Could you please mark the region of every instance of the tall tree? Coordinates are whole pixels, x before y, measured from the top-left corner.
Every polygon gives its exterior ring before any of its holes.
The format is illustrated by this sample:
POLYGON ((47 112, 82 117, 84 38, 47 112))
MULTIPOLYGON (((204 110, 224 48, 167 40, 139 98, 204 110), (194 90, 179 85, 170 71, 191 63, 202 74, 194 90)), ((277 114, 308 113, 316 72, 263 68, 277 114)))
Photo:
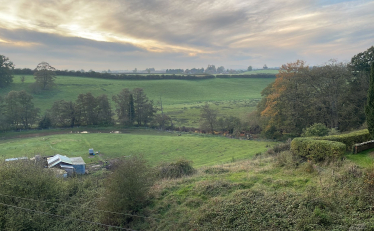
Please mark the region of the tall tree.
POLYGON ((116 112, 118 119, 119 123, 123 125, 132 125, 135 118, 135 114, 134 103, 133 99, 132 94, 129 89, 125 88, 117 95, 113 95, 112 99, 116 104, 116 112))
POLYGON ((20 105, 19 111, 20 121, 24 128, 26 129, 30 127, 30 125, 34 124, 34 123, 37 118, 40 109, 34 107, 34 103, 32 102, 33 96, 29 94, 25 91, 21 91, 18 93, 19 107, 20 105))
POLYGON ((0 95, 0 130, 4 130, 8 127, 7 125, 5 111, 6 113, 5 108, 4 101, 2 97, 0 95))
POLYGON ((217 122, 217 111, 210 108, 209 104, 207 103, 202 107, 200 116, 201 120, 201 128, 205 130, 205 129, 213 133, 214 131, 215 126, 217 122))
POLYGON ((14 68, 14 64, 9 60, 9 58, 2 55, 0 55, 0 88, 8 86, 9 84, 13 82, 13 77, 12 73, 14 68))
POLYGON ((337 62, 333 60, 323 66, 310 69, 297 62, 292 64, 288 64, 282 67, 274 83, 263 90, 264 99, 258 104, 258 108, 262 116, 266 118, 265 123, 265 131, 270 130, 281 133, 291 133, 300 134, 303 129, 315 123, 322 123, 331 128, 337 128, 343 131, 350 129, 359 127, 363 122, 363 107, 355 109, 356 102, 360 99, 354 91, 358 87, 351 84, 357 79, 352 73, 346 64, 337 62))
POLYGON ((76 117, 76 106, 74 102, 70 101, 58 100, 60 101, 55 101, 50 110, 50 115, 52 120, 52 124, 53 126, 64 127, 73 127, 77 124, 76 117))
POLYGON ((8 124, 16 128, 20 125, 26 129, 30 127, 34 122, 37 118, 40 109, 34 107, 32 100, 33 96, 24 91, 10 91, 5 98, 5 116, 6 114, 8 124))
MULTIPOLYGON (((308 66, 305 66, 305 62, 301 60, 297 60, 296 62, 283 65, 276 76, 276 80, 265 93, 269 93, 266 95, 265 108, 261 112, 261 116, 268 117, 268 122, 265 131, 275 126, 281 131, 289 129, 289 124, 285 123, 288 121, 287 118, 288 109, 286 107, 287 101, 285 98, 285 94, 290 91, 289 87, 292 87, 295 91, 300 85, 296 84, 289 85, 294 76, 300 73, 304 72, 308 70, 308 66)), ((296 98, 293 98, 293 100, 296 106, 296 98)))
POLYGON ((155 111, 154 107, 153 106, 153 102, 149 100, 145 93, 143 89, 139 88, 135 88, 132 92, 134 99, 135 115, 137 124, 140 125, 144 124, 145 126, 149 122, 154 115, 155 111))
POLYGON ((98 119, 96 111, 97 104, 96 99, 90 92, 89 93, 83 94, 79 94, 77 99, 76 102, 76 108, 79 110, 80 120, 81 125, 97 125, 98 123, 98 119))
POLYGON ((96 110, 97 116, 98 124, 103 125, 109 125, 113 123, 112 115, 113 117, 113 115, 110 103, 109 102, 108 97, 105 95, 101 95, 96 98, 97 106, 96 110))
POLYGON ((369 132, 370 132, 372 139, 374 136, 374 61, 373 63, 372 61, 371 66, 370 83, 368 93, 367 103, 365 109, 366 118, 369 132))
POLYGON ((222 66, 221 66, 217 68, 217 73, 223 73, 225 70, 226 69, 222 66))
POLYGON ((51 66, 46 62, 42 62, 38 64, 35 70, 34 77, 36 81, 36 84, 43 90, 51 88, 54 84, 55 78, 56 80, 55 68, 51 66))
POLYGON ((133 95, 131 92, 130 94, 128 106, 128 119, 130 124, 134 124, 133 123, 135 119, 135 115, 134 100, 133 95))

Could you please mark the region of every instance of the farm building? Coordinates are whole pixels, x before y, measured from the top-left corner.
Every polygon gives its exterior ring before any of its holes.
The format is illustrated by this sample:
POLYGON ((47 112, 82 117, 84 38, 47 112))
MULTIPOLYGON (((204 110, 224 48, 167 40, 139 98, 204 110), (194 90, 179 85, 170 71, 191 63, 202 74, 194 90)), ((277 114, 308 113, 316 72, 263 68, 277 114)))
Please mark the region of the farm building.
POLYGON ((83 157, 73 157, 69 159, 73 162, 72 163, 75 173, 80 174, 85 174, 85 163, 83 159, 81 158, 83 157))
POLYGON ((68 176, 72 176, 74 173, 79 174, 84 174, 85 172, 85 164, 84 160, 80 157, 75 157, 71 158, 57 154, 56 155, 47 159, 48 164, 48 168, 53 168, 53 167, 62 169, 66 171, 68 175, 68 176))

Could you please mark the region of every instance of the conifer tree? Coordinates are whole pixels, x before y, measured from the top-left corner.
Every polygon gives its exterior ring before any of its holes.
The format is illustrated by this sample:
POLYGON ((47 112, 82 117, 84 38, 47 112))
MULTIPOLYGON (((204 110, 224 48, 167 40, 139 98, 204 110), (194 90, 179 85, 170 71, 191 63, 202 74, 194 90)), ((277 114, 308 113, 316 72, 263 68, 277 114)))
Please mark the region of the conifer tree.
POLYGON ((366 118, 368 129, 370 133, 372 138, 374 137, 374 62, 372 62, 371 67, 370 81, 369 86, 367 102, 365 109, 366 118))

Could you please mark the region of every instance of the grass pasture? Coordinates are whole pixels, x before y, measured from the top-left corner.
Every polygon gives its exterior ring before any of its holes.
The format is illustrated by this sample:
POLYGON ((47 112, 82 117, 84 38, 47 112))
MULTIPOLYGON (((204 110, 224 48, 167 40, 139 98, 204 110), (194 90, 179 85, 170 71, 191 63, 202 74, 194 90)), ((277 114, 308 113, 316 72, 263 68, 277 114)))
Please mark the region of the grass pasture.
POLYGON ((365 168, 374 168, 374 149, 370 149, 368 150, 367 150, 357 154, 350 154, 346 155, 346 158, 354 163, 359 166, 365 168))
MULTIPOLYGON (((143 88, 150 100, 153 100, 155 105, 160 107, 160 97, 161 97, 164 110, 167 113, 173 118, 173 123, 177 126, 199 126, 198 120, 200 113, 199 107, 206 102, 212 103, 213 107, 218 110, 220 115, 233 115, 242 118, 251 111, 255 109, 256 102, 261 98, 261 91, 275 79, 222 79, 190 80, 111 80, 81 77, 58 76, 56 80, 57 85, 53 90, 43 91, 39 94, 33 94, 35 106, 39 108, 44 112, 52 106, 53 102, 59 100, 74 101, 79 94, 90 92, 95 96, 106 94, 110 98, 114 95, 119 93, 123 88, 143 88)), ((30 87, 34 80, 33 76, 25 76, 25 82, 21 84, 20 76, 15 76, 13 84, 6 88, 0 89, 0 96, 4 96, 12 90, 20 91, 25 90, 31 93, 30 87)))
POLYGON ((266 70, 260 69, 262 70, 258 70, 248 71, 240 74, 244 75, 243 74, 245 75, 258 74, 278 74, 279 71, 277 70, 266 70))
POLYGON ((113 134, 104 133, 74 134, 65 134, 19 139, 12 139, 0 141, 0 157, 5 158, 19 157, 26 156, 31 157, 37 154, 48 155, 60 154, 70 156, 68 157, 82 156, 87 164, 110 159, 132 155, 141 154, 153 165, 163 162, 173 161, 182 158, 193 161, 194 167, 207 166, 217 164, 226 163, 234 160, 251 158, 257 153, 267 150, 267 147, 272 146, 275 142, 268 142, 231 139, 217 136, 192 134, 183 134, 179 136, 175 133, 163 132, 152 130, 133 130, 129 133, 113 134), (95 151, 100 151, 100 155, 93 157, 88 157, 88 149, 93 147, 95 151))

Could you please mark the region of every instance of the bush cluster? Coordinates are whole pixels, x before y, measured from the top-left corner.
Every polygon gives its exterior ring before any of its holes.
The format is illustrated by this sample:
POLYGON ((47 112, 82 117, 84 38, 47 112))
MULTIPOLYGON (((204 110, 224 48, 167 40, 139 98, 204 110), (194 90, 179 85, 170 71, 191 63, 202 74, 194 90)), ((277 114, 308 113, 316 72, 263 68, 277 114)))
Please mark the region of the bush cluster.
POLYGON ((195 169, 192 166, 192 161, 190 161, 182 159, 175 162, 168 163, 164 163, 159 166, 158 175, 161 178, 179 178, 183 176, 186 176, 191 175, 195 173, 195 169))
POLYGON ((317 140, 310 138, 295 138, 291 143, 291 151, 296 154, 305 158, 316 161, 320 161, 328 159, 336 159, 344 155, 346 149, 346 145, 340 142, 324 140, 317 140))
POLYGON ((324 136, 328 135, 329 131, 329 130, 324 124, 320 123, 316 123, 311 126, 303 130, 302 136, 306 137, 315 136, 324 136))

